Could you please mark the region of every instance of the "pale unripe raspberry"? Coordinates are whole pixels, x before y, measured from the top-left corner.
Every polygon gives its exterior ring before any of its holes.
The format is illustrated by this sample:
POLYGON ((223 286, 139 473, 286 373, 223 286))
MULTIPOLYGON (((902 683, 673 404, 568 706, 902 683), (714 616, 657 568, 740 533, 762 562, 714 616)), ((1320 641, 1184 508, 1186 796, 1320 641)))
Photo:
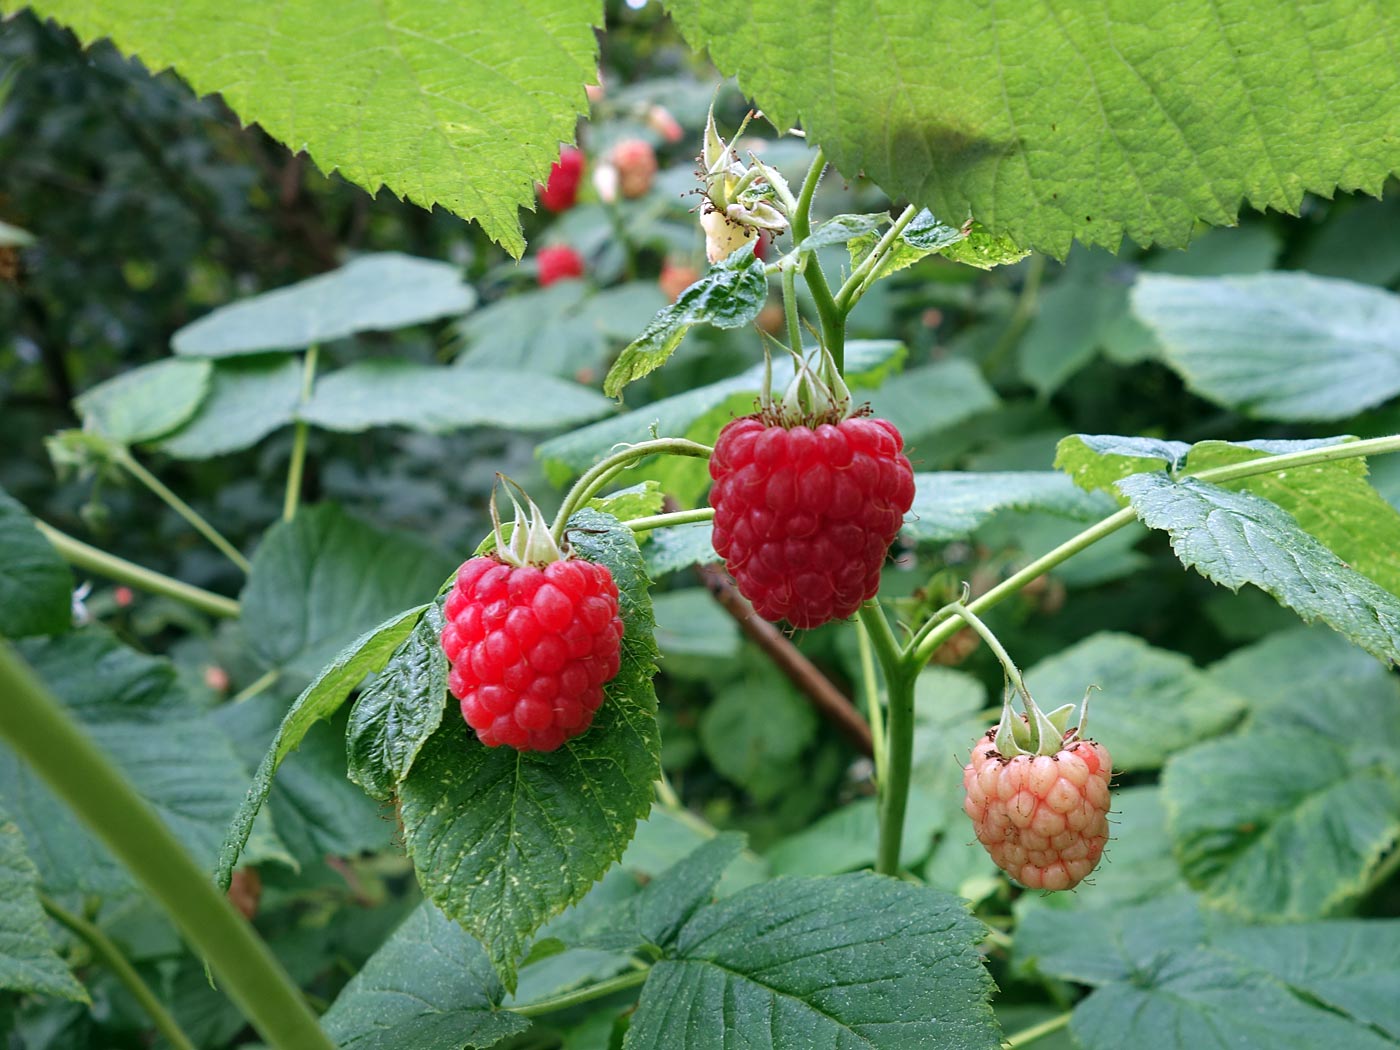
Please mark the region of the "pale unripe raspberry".
POLYGON ((663 266, 658 281, 659 288, 669 301, 675 302, 683 291, 700 278, 700 272, 693 267, 682 263, 674 263, 668 260, 663 266))
POLYGON ((628 139, 617 143, 611 152, 610 158, 618 173, 620 193, 629 200, 641 197, 649 192, 658 167, 655 151, 649 143, 640 139, 628 139))
POLYGON ((1024 754, 1008 759, 996 752, 994 727, 974 748, 963 775, 965 811, 972 820, 976 835, 998 866, 1019 883, 1031 889, 1064 890, 1079 884, 1098 864, 1108 837, 1109 787, 1112 760, 1105 746, 1089 740, 1075 740, 1053 755, 1024 754))

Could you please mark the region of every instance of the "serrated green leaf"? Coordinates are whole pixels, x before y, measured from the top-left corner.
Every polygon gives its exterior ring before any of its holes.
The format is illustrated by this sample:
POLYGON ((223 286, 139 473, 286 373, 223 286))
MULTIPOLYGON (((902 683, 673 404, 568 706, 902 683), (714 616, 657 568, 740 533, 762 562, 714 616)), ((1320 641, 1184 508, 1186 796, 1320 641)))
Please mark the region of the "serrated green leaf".
POLYGON ((446 707, 448 664, 440 639, 445 623, 440 603, 430 604, 411 634, 403 641, 375 680, 361 692, 350 713, 346 739, 349 778, 371 795, 382 800, 392 797, 428 738, 440 726, 446 707))
POLYGON ((681 672, 693 663, 696 675, 712 677, 717 669, 738 656, 742 645, 738 624, 705 587, 688 587, 658 594, 652 599, 656 621, 656 637, 668 674, 681 672))
MULTIPOLYGON (((949 226, 940 222, 929 210, 925 209, 918 213, 900 233, 891 246, 888 253, 871 280, 882 279, 917 262, 929 254, 948 251, 968 236, 968 230, 949 226)), ((864 232, 849 239, 848 249, 853 269, 865 260, 881 238, 881 233, 864 232)))
POLYGON ((656 701, 651 681, 656 659, 648 581, 630 528, 587 508, 570 519, 574 549, 580 556, 607 564, 619 589, 624 630, 622 668, 612 682, 589 730, 552 753, 536 753, 481 746, 460 718, 449 718, 427 742, 399 790, 406 845, 427 896, 480 939, 509 989, 514 989, 516 966, 535 931, 552 915, 580 899, 623 850, 651 803, 653 781, 659 774, 659 741, 655 723, 656 701))
POLYGON ((767 299, 768 283, 763 262, 753 252, 741 251, 732 254, 713 266, 700 279, 683 290, 675 302, 663 308, 652 321, 620 354, 604 381, 604 393, 617 398, 626 385, 660 367, 674 352, 690 328, 702 322, 724 330, 741 327, 756 318, 767 299))
POLYGON ((72 619, 73 578, 68 566, 39 531, 25 508, 0 488, 0 636, 19 638, 31 635, 60 633, 68 628, 72 619))
POLYGON ((1027 257, 1032 249, 1020 245, 1014 238, 1006 234, 994 233, 978 222, 973 221, 965 236, 938 248, 939 252, 952 261, 982 269, 991 269, 998 266, 1013 264, 1027 257))
POLYGON ((80 1002, 89 1002, 88 994, 57 954, 38 895, 38 874, 27 853, 20 829, 0 809, 0 988, 12 991, 58 997, 80 1002))
POLYGON ((1378 197, 1385 178, 1400 165, 1400 118, 1363 103, 1400 89, 1391 51, 1398 30, 1394 11, 1333 0, 1304 13, 1250 0, 1224 18, 1208 0, 1182 0, 1169 11, 1134 1, 1095 18, 1040 2, 1009 7, 938 3, 874 8, 860 0, 839 0, 823 7, 818 18, 757 18, 749 0, 672 0, 667 9, 691 46, 706 48, 723 73, 731 74, 777 127, 801 126, 846 176, 864 172, 891 195, 909 198, 943 216, 971 215, 1023 246, 1064 256, 1072 238, 1117 251, 1125 235, 1140 244, 1186 245, 1198 220, 1229 225, 1244 200, 1256 208, 1297 212, 1305 192, 1359 187, 1378 197))
MULTIPOLYGON (((22 641, 18 650, 94 740, 108 754, 197 860, 212 867, 224 826, 237 807, 247 784, 247 773, 227 735, 183 692, 171 663, 127 649, 101 627, 92 626, 52 639, 22 641)), ((114 894, 131 888, 130 876, 15 756, 7 752, 0 756, 0 793, 13 820, 20 826, 48 891, 54 895, 73 893, 114 894)), ((259 860, 288 858, 270 826, 254 843, 253 856, 259 860)))
POLYGON ((1298 273, 1269 274, 1203 279, 1144 274, 1132 293, 1133 310, 1154 331, 1166 362, 1201 396, 1254 418, 1295 421, 1341 420, 1400 394, 1400 352, 1393 335, 1400 326, 1400 296, 1374 287, 1298 273))
POLYGON ((921 1050, 934 1046, 951 1050, 993 1050, 1002 1044, 988 1000, 994 986, 975 948, 985 931, 953 895, 867 873, 825 878, 782 878, 746 890, 698 912, 682 930, 672 956, 657 963, 650 972, 624 1045, 631 1050, 736 1050, 763 1033, 771 1046, 818 1046, 849 1050, 921 1050))
POLYGON ((1093 985, 1129 980, 1148 969, 1156 958, 1172 952, 1190 952, 1205 943, 1206 922, 1195 898, 1188 893, 1178 893, 1143 904, 1124 907, 1070 911, 1042 906, 1025 915, 1018 927, 1015 945, 1016 969, 1093 985))
MULTIPOLYGON (((756 365, 733 377, 655 401, 636 410, 595 423, 542 443, 535 451, 550 479, 560 485, 586 470, 620 443, 645 441, 652 436, 653 428, 659 436, 682 436, 699 417, 737 394, 750 393, 756 398, 762 384, 763 365, 756 365)), ((855 388, 876 386, 901 368, 908 351, 896 340, 851 340, 846 347, 846 381, 855 388)), ((773 385, 779 390, 793 377, 792 361, 784 359, 773 361, 773 385)))
POLYGON ((709 564, 721 560, 713 547, 711 523, 706 522, 669 527, 651 531, 643 552, 648 573, 655 579, 663 575, 696 565, 709 564))
MULTIPOLYGON (((843 214, 834 216, 822 223, 806 238, 795 247, 798 252, 809 252, 820 248, 847 243, 858 238, 863 238, 891 222, 888 212, 864 214, 843 214)), ((876 242, 877 238, 869 238, 866 250, 876 242)))
POLYGON ((143 443, 162 437, 183 424, 193 416, 209 392, 212 368, 208 362, 165 359, 132 369, 89 389, 75 399, 74 405, 86 428, 100 433, 109 440, 124 445, 143 443))
POLYGON ((279 766, 300 743, 315 722, 331 716, 366 675, 381 669, 396 649, 413 630, 428 606, 419 606, 396 614, 370 630, 344 648, 295 700, 282 720, 243 800, 229 826, 219 853, 215 880, 222 889, 229 886, 234 868, 253 828, 254 821, 267 798, 279 766))
POLYGON ((405 534, 382 532, 329 504, 302 508, 292 522, 279 522, 267 531, 253 557, 251 571, 241 597, 243 633, 255 656, 266 666, 306 677, 318 674, 352 639, 408 606, 418 606, 433 595, 456 564, 405 534))
POLYGON ((498 1008, 505 990, 480 944, 429 902, 423 902, 347 984, 321 1021, 335 1045, 343 1050, 462 1050, 481 1050, 530 1027, 528 1019, 498 1008))
POLYGON ((315 426, 341 432, 359 432, 378 426, 401 426, 431 433, 444 433, 475 426, 492 426, 520 430, 550 430, 587 422, 614 412, 612 401, 580 384, 547 375, 424 365, 398 359, 365 360, 321 377, 298 417, 315 426))
POLYGON ((870 404, 874 413, 893 422, 904 436, 908 454, 917 461, 920 443, 926 442, 940 431, 966 421, 979 413, 996 408, 1001 402, 974 364, 962 359, 950 359, 909 370, 882 385, 870 395, 870 404))
MULTIPOLYGON (((878 804, 876 798, 861 798, 823 816, 802 830, 779 841, 765 854, 774 875, 797 875, 804 876, 833 875, 873 866, 876 857, 879 825, 878 804)), ((914 813, 910 814, 902 841, 900 862, 902 868, 913 868, 927 855, 931 837, 937 829, 919 809, 919 799, 916 795, 914 813)))
POLYGON ((613 491, 589 500, 587 506, 623 521, 630 521, 636 518, 660 514, 664 508, 665 493, 660 485, 651 479, 631 486, 613 491))
MULTIPOLYGON (((1088 686, 1099 686, 1091 701, 1088 735, 1107 746, 1117 772, 1133 772, 1159 768, 1171 754, 1227 729, 1244 714, 1245 701, 1196 668, 1189 659, 1126 634, 1099 632, 1035 665, 1026 675, 1027 684, 1046 711, 1068 702, 1078 705, 1088 686)), ((1068 724, 1080 723, 1077 710, 1068 724)))
POLYGON ((1350 696, 1388 688, 1391 677, 1385 664, 1370 656, 1338 634, 1320 625, 1309 627, 1297 625, 1234 652, 1207 668, 1207 673, 1231 691, 1245 698, 1254 710, 1266 713, 1284 709, 1296 712, 1314 706, 1324 713, 1331 708, 1345 706, 1350 696))
POLYGON ((281 355, 225 360, 213 365, 209 394, 188 422, 156 443, 158 450, 180 459, 206 459, 251 447, 276 430, 294 421, 302 387, 303 367, 298 360, 281 355))
POLYGON ((1350 567, 1298 525, 1297 521, 1277 505, 1249 492, 1234 492, 1189 477, 1176 481, 1154 474, 1138 474, 1116 483, 1145 525, 1168 533, 1174 552, 1182 562, 1218 584, 1234 590, 1249 582, 1261 588, 1307 621, 1320 619, 1380 659, 1400 662, 1400 599, 1350 567))
POLYGON ((1077 521, 1093 521, 1111 514, 1115 507, 1110 499, 1081 491, 1068 479, 1051 471, 983 472, 942 472, 915 474, 915 499, 903 530, 905 535, 922 542, 946 542, 968 536, 998 513, 1005 510, 1042 511, 1077 521))
POLYGON ((1116 495, 1115 486, 1117 482, 1136 473, 1165 471, 1174 473, 1183 468, 1191 447, 1188 443, 1147 437, 1075 434, 1061 439, 1057 445, 1054 467, 1069 475, 1080 488, 1089 492, 1101 491, 1116 495))
POLYGON ((814 741, 818 725, 812 706, 771 663, 750 661, 740 677, 719 689, 700 717, 699 731, 701 743, 712 764, 722 776, 746 789, 759 803, 771 801, 790 784, 799 770, 801 753, 814 741))

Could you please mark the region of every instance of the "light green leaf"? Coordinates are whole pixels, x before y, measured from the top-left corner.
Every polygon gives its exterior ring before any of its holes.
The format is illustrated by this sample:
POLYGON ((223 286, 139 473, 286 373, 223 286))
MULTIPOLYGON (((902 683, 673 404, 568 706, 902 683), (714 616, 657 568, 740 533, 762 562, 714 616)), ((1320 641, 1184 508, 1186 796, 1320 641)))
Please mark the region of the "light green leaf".
POLYGON ((465 1047, 481 1050, 529 1028, 529 1020, 499 1008, 504 989, 481 945, 429 902, 422 903, 347 984, 321 1020, 329 1036, 341 1050, 461 1050, 465 1047))
POLYGON ((690 328, 701 322, 723 329, 732 329, 748 324, 757 316, 767 299, 768 283, 763 262, 753 252, 741 251, 732 254, 713 266, 697 281, 682 291, 675 302, 663 308, 634 341, 624 349, 610 370, 604 382, 604 392, 616 398, 626 385, 660 367, 674 352, 690 328))
POLYGON ((987 1001, 994 987, 975 948, 985 931, 953 895, 868 873, 824 878, 782 878, 743 891, 696 914, 682 930, 673 955, 653 965, 624 1045, 629 1050, 739 1050, 761 1034, 768 1045, 881 1050, 996 1050, 1001 1037, 987 1001))
POLYGON ((664 506, 665 494, 659 484, 651 479, 631 486, 613 491, 589 500, 587 506, 623 521, 630 521, 636 518, 660 514, 664 506))
MULTIPOLYGON (((1107 746, 1117 772, 1134 772, 1159 768, 1170 755, 1228 728, 1244 714, 1245 701, 1196 668, 1189 659, 1126 634, 1100 632, 1038 663, 1025 677, 1028 685, 1046 711, 1073 701, 1077 706, 1089 685, 1100 687, 1091 699, 1088 735, 1107 746)), ((1077 711, 1068 724, 1079 724, 1077 711)))
POLYGON ((328 504, 303 508, 291 523, 280 522, 267 531, 254 555, 248 581, 241 596, 243 634, 253 652, 264 665, 307 677, 318 674, 352 639, 406 607, 419 605, 432 598, 456 564, 405 535, 380 531, 343 512, 338 506, 328 504))
POLYGON ((655 578, 696 565, 707 564, 722 560, 713 548, 711 523, 703 522, 652 530, 644 549, 644 556, 649 576, 655 578))
POLYGON ((111 441, 124 445, 143 443, 159 438, 185 423, 196 411, 208 392, 212 368, 208 362, 165 359, 126 371, 86 391, 75 400, 74 405, 86 428, 100 433, 111 441))
POLYGON ((155 444, 160 451, 180 459, 206 459, 251 447, 276 430, 293 422, 300 397, 303 374, 302 364, 296 359, 278 355, 220 361, 214 365, 209 394, 189 422, 155 444))
POLYGON ((39 533, 25 507, 0 488, 0 636, 16 638, 40 634, 56 634, 68 629, 72 619, 73 577, 68 567, 49 542, 39 533))
POLYGON ((1254 418, 1294 421, 1341 420, 1400 394, 1400 347, 1394 335, 1400 328, 1400 297, 1383 289, 1299 273, 1272 273, 1250 276, 1203 278, 1143 275, 1133 290, 1133 311, 1153 330, 1163 349, 1163 359, 1201 396, 1254 418))
POLYGON ((428 738, 440 726, 446 707, 448 664, 440 639, 445 623, 440 604, 430 604, 410 635, 401 643, 379 675, 360 694, 351 710, 346 739, 349 778, 371 795, 384 801, 393 796, 428 738))
POLYGON ((1095 356, 1103 331, 1124 309, 1127 284, 1120 278, 1114 288, 1111 277, 1121 264, 1107 252, 1076 251, 1071 254, 1062 276, 1039 294, 1034 313, 1017 347, 1018 373, 1044 398, 1053 393, 1095 356))
MULTIPOLYGON (((595 423, 542 443, 535 451, 551 481, 561 484, 583 472, 620 443, 645 441, 652 435, 653 428, 658 436, 683 436, 691 425, 704 414, 737 394, 749 393, 757 398, 763 377, 763 365, 756 365, 736 376, 655 401, 636 410, 595 423)), ((907 352, 903 344, 893 340, 853 340, 847 343, 845 379, 854 387, 875 386, 900 369, 907 352)), ((773 361, 773 381, 775 389, 781 389, 794 375, 791 360, 773 361)))
MULTIPOLYGON (((879 824, 877 799, 860 798, 826 814, 802 830, 779 841, 765 854, 774 875, 832 875, 874 866, 879 824)), ((924 813, 916 812, 907 820, 901 851, 901 867, 913 868, 928 854, 931 836, 937 828, 931 827, 924 813)))
POLYGON ((630 528, 591 509, 572 517, 576 552, 608 566, 619 588, 624 629, 622 669, 606 688, 606 698, 588 731, 547 754, 481 746, 459 717, 449 717, 424 746, 399 792, 406 845, 427 896, 481 940, 509 989, 515 988, 515 968, 532 935, 547 919, 580 898, 623 851, 639 819, 648 812, 659 767, 655 695, 651 684, 656 658, 648 583, 630 528))
MULTIPOLYGON (((561 281, 547 287, 530 289, 507 295, 467 315, 453 326, 466 345, 453 363, 458 367, 492 370, 517 370, 572 378, 582 369, 597 369, 607 348, 596 326, 583 324, 579 315, 591 298, 588 284, 581 281, 561 281)), ((626 338, 638 331, 665 302, 658 290, 655 302, 626 338)))
POLYGON ((38 874, 26 851, 23 837, 18 827, 0 810, 0 988, 11 991, 59 997, 80 1002, 89 1002, 88 994, 57 954, 38 895, 38 874))
POLYGON ((397 614, 364 634, 342 650, 295 700, 282 720, 228 829, 219 852, 215 880, 221 888, 228 889, 234 869, 253 829, 254 821, 268 796, 279 766, 300 744, 315 722, 333 715, 349 694, 367 675, 382 668, 396 649, 414 629, 427 606, 419 606, 397 614))
POLYGON ((991 232, 979 222, 973 221, 964 236, 938 249, 940 253, 952 261, 983 269, 988 269, 1017 262, 1027 257, 1032 249, 1020 245, 1011 236, 991 232))
POLYGON ((444 433, 475 426, 493 426, 521 430, 552 430, 593 420, 611 413, 615 407, 610 400, 582 385, 547 375, 424 365, 398 359, 364 360, 319 378, 310 400, 297 415, 315 426, 342 432, 360 432, 376 426, 401 426, 431 433, 444 433))
MULTIPOLYGON (((810 252, 820 248, 846 243, 869 234, 890 223, 890 215, 885 212, 864 214, 843 214, 834 216, 822 223, 795 248, 801 252, 810 252)), ((878 235, 870 239, 866 250, 878 240, 878 235)))
POLYGON ((984 411, 997 407, 1000 401, 974 364, 968 361, 955 358, 908 370, 871 393, 870 402, 874 413, 893 422, 903 434, 909 455, 917 459, 917 446, 944 429, 961 423, 984 411))
POLYGON ((1261 588, 1308 621, 1320 619, 1380 659, 1400 662, 1400 599, 1342 562, 1279 506, 1249 492, 1233 492, 1189 477, 1176 481, 1157 474, 1136 474, 1117 484, 1145 525, 1168 533, 1174 552, 1182 562, 1218 584, 1236 590, 1248 582, 1261 588))
POLYGON ((944 472, 915 474, 916 495, 903 533, 921 542, 945 542, 966 537, 1002 510, 1042 511, 1077 521, 1093 521, 1113 513, 1114 505, 1109 498, 1080 491, 1068 478, 1051 471, 1006 472, 944 472))
MULTIPOLYGON (((101 627, 91 626, 56 638, 19 643, 23 656, 201 864, 212 867, 224 826, 238 805, 247 784, 247 773, 229 738, 181 689, 174 668, 166 661, 128 650, 101 627)), ((0 793, 13 820, 20 826, 47 891, 55 895, 74 893, 113 894, 130 889, 130 876, 16 757, 7 752, 0 756, 0 793)), ((288 859, 269 826, 251 851, 256 860, 288 859)))
POLYGON ((1147 437, 1075 434, 1061 439, 1057 446, 1054 466, 1069 475, 1077 486, 1088 492, 1101 491, 1116 495, 1115 486, 1117 482, 1136 473, 1165 471, 1175 473, 1184 467, 1187 454, 1191 447, 1188 443, 1147 437))
POLYGON ((1305 710, 1304 701, 1322 711, 1348 704, 1350 696, 1390 689, 1391 676, 1385 664, 1370 656, 1338 634, 1319 625, 1311 627, 1297 625, 1234 652, 1209 667, 1207 673, 1226 688, 1247 700, 1253 710, 1266 713, 1280 709, 1305 710))
POLYGON ((675 674, 677 658, 685 665, 687 661, 693 661, 699 669, 713 673, 717 666, 738 656, 741 645, 739 626, 705 587, 689 587, 656 594, 652 600, 656 622, 656 638, 664 659, 666 672, 675 674))
POLYGON ((1040 1, 1019 5, 969 5, 946 0, 924 5, 871 5, 861 0, 837 0, 809 18, 758 18, 750 0, 672 0, 667 9, 692 47, 704 47, 777 127, 801 126, 846 176, 864 172, 892 196, 907 197, 943 216, 971 215, 1022 246, 1064 255, 1072 238, 1117 251, 1125 235, 1140 244, 1186 245, 1198 220, 1229 225, 1242 203, 1296 213, 1305 192, 1359 187, 1376 196, 1400 162, 1400 117, 1365 104, 1400 87, 1391 53, 1398 30, 1394 11, 1333 0, 1303 12, 1249 0, 1225 18, 1208 0, 1182 0, 1169 11, 1138 2, 1089 15, 1040 1))
MULTIPOLYGON (((969 230, 943 224, 925 208, 915 216, 896 238, 872 280, 878 280, 907 267, 933 253, 950 251, 967 237, 969 230)), ((848 246, 852 269, 864 261, 883 235, 876 232, 864 232, 850 239, 848 246)))
POLYGON ((770 663, 755 660, 748 662, 743 675, 722 687, 702 712, 699 725, 700 741, 713 766, 722 776, 746 789, 759 803, 771 801, 791 783, 799 769, 802 752, 815 740, 818 721, 812 707, 770 663))

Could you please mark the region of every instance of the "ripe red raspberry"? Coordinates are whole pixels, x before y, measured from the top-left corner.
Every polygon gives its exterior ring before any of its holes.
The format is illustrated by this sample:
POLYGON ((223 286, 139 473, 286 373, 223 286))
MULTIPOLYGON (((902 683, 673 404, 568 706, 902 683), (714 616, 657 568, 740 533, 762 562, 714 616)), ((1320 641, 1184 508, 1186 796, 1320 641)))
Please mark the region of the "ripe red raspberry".
POLYGON ((971 817, 976 835, 998 866, 1023 886, 1034 889, 1066 890, 1080 883, 1097 865, 1108 837, 1110 754, 1103 745, 1087 740, 1074 740, 1052 755, 1023 754, 1007 759, 996 751, 996 726, 978 741, 964 770, 965 812, 971 817))
POLYGON ((620 191, 625 198, 634 199, 646 195, 649 191, 658 168, 657 157, 652 146, 643 139, 627 139, 617 143, 611 151, 610 158, 618 173, 620 191))
POLYGON ((543 207, 552 212, 562 212, 574 207, 584 168, 584 154, 575 147, 565 146, 561 151, 560 157, 551 168, 547 182, 537 188, 538 199, 543 207))
POLYGON ((603 686, 619 672, 623 626, 619 613, 619 592, 606 566, 576 558, 554 561, 544 567, 508 565, 492 555, 474 557, 463 564, 443 609, 447 623, 440 640, 451 665, 448 688, 460 701, 463 716, 486 747, 507 746, 520 750, 551 751, 587 730, 604 698, 603 686))
POLYGON ((541 249, 536 256, 538 271, 538 283, 543 287, 565 279, 581 277, 584 272, 584 261, 577 251, 566 245, 556 245, 541 249))
POLYGON ((804 629, 851 616, 863 601, 877 594, 884 558, 914 498, 913 472, 897 427, 885 420, 855 416, 832 424, 783 426, 768 412, 731 421, 720 433, 710 463, 710 504, 715 510, 713 542, 744 595, 763 618, 804 629))
POLYGON ((701 278, 700 272, 693 267, 684 263, 668 261, 663 263, 658 282, 659 288, 670 302, 675 302, 684 290, 701 278))

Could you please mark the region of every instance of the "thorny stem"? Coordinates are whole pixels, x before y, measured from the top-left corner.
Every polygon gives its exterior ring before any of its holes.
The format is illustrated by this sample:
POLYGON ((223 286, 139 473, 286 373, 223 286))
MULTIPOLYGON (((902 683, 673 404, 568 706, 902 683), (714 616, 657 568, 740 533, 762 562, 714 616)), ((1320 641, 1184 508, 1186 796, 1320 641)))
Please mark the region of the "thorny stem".
POLYGON ((74 538, 42 521, 36 520, 35 525, 38 530, 67 562, 115 581, 175 599, 211 615, 227 618, 238 618, 241 608, 237 601, 194 586, 128 561, 74 538))
POLYGON ((508 1009, 525 1017, 536 1017, 581 1004, 641 985, 648 978, 650 967, 628 973, 552 997, 508 1009))
POLYGON ((144 467, 126 449, 117 449, 112 456, 115 461, 160 498, 246 574, 250 571, 250 563, 216 528, 144 467))
POLYGON ((620 468, 633 461, 655 454, 667 454, 707 459, 713 452, 712 447, 682 438, 660 438, 628 446, 591 467, 582 475, 566 495, 550 531, 556 542, 562 544, 569 518, 590 500, 608 480, 616 475, 620 468))
MULTIPOLYGON (((826 342, 826 348, 831 354, 838 370, 844 375, 844 354, 845 316, 834 300, 825 276, 814 252, 808 252, 802 272, 816 306, 826 342)), ((800 191, 796 208, 791 218, 794 243, 799 245, 810 236, 810 210, 813 197, 826 165, 824 154, 820 147, 816 151, 800 191)))
POLYGON ((1062 1029, 1068 1024, 1071 1018, 1071 1012, 1066 1012, 1038 1024, 1030 1026, 1007 1038, 1003 1043, 1004 1050, 1018 1050, 1062 1029))
POLYGON ((848 314, 873 281, 878 269, 884 262, 899 235, 917 214, 917 209, 911 204, 898 216, 869 253, 853 271, 836 294, 835 303, 844 315, 848 314))
MULTIPOLYGON (((283 521, 290 522, 294 518, 300 501, 309 428, 305 421, 298 419, 295 424, 294 436, 284 498, 283 521)), ((304 360, 303 378, 299 404, 303 408, 310 399, 317 366, 318 346, 312 345, 307 349, 304 360)))
POLYGON ((42 906, 49 916, 72 932, 87 944, 95 959, 103 964, 127 990, 151 1019, 156 1029, 175 1050, 194 1050, 194 1046, 176 1021, 116 945, 97 927, 83 918, 68 911, 50 897, 41 893, 39 897, 42 906))

